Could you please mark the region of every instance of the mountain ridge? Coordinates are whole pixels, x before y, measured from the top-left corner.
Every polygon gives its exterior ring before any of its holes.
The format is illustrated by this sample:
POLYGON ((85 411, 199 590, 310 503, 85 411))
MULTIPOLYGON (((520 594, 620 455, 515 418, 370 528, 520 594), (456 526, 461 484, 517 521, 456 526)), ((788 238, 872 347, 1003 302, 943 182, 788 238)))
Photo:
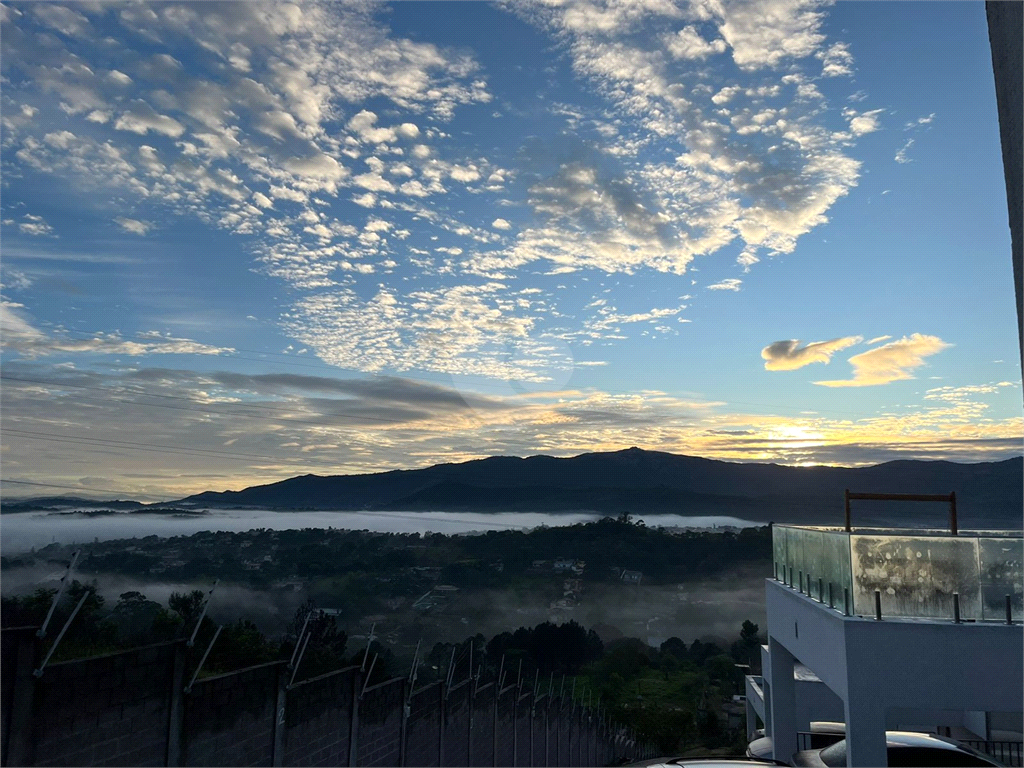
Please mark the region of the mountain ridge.
MULTIPOLYGON (((490 457, 415 469, 353 475, 304 475, 236 491, 206 491, 167 504, 194 506, 283 509, 481 511, 576 511, 699 514, 743 514, 747 519, 803 522, 822 517, 827 508, 831 520, 842 513, 842 490, 883 493, 956 493, 963 526, 972 518, 1021 525, 1024 458, 1016 457, 997 462, 963 464, 941 460, 899 460, 855 468, 831 466, 793 467, 772 463, 744 463, 632 448, 613 452, 591 452, 563 458, 544 455, 490 457)), ((909 520, 942 519, 942 511, 917 505, 858 502, 858 515, 866 520, 895 514, 909 520)))

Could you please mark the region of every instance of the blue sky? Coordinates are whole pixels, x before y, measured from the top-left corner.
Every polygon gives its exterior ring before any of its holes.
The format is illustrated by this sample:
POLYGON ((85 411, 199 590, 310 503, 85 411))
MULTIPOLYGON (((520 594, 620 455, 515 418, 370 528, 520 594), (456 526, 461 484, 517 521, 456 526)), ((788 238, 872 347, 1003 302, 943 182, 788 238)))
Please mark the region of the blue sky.
POLYGON ((7 492, 83 489, 157 498, 271 481, 296 474, 371 471, 503 454, 570 454, 637 446, 743 461, 862 464, 898 458, 992 460, 1021 454, 1021 391, 1002 170, 984 6, 977 3, 819 3, 808 0, 325 4, 244 3, 58 4, 6 3, 3 7, 3 454, 7 492))

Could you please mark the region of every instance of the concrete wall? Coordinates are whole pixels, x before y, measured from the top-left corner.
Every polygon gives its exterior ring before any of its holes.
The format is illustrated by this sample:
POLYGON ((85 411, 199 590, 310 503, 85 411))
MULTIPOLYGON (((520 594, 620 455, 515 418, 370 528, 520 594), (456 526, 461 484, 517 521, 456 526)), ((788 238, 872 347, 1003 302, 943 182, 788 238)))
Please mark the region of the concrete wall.
POLYGON ((405 679, 398 678, 367 688, 358 705, 358 741, 357 766, 394 766, 400 763, 402 721, 405 696, 405 679))
POLYGON ((1022 304, 1024 288, 1024 196, 1024 102, 1023 70, 1024 64, 1024 3, 1011 0, 987 0, 986 5, 1002 150, 1011 237, 1012 258, 1022 363, 1024 367, 1024 308, 1022 304))
POLYGON ((335 766, 348 764, 350 742, 350 722, 358 668, 352 667, 298 683, 287 692, 286 707, 284 764, 292 766, 335 766))
POLYGON ((441 712, 443 692, 443 686, 439 681, 412 694, 410 702, 410 714, 406 729, 406 764, 416 766, 439 766, 439 740, 441 729, 441 712))
POLYGON ((32 723, 32 758, 34 765, 112 765, 159 766, 165 763, 168 744, 168 715, 170 703, 170 679, 174 649, 172 643, 138 649, 127 653, 102 656, 79 662, 67 662, 49 665, 35 684, 32 723))
POLYGON ((481 686, 477 689, 472 700, 471 725, 470 729, 471 739, 469 766, 492 766, 494 754, 494 697, 496 684, 492 682, 481 686))
POLYGON ((274 751, 277 693, 286 662, 275 662, 236 672, 198 680, 184 699, 184 725, 182 734, 182 757, 184 766, 271 766, 274 762, 274 751))
MULTIPOLYGON (((408 681, 401 677, 363 689, 364 674, 355 666, 288 686, 291 673, 283 661, 197 680, 188 692, 184 690, 195 669, 187 668, 183 642, 162 644, 111 655, 49 665, 38 679, 31 674, 41 655, 33 627, 0 632, 3 765, 265 766, 288 765, 304 766, 379 765, 438 766, 441 753, 444 765, 568 765, 569 708, 543 696, 534 712, 531 693, 510 685, 496 697, 494 684, 465 681, 445 693, 443 684, 432 684, 409 695, 408 681), (547 757, 544 751, 545 721, 549 740, 547 757)), ((586 740, 580 740, 580 724, 573 725, 573 765, 587 764, 604 750, 611 752, 614 734, 606 733, 607 745, 598 744, 597 719, 590 719, 586 740)), ((623 757, 636 758, 643 752, 638 745, 621 752, 623 757)))
POLYGON ((469 765, 468 746, 468 736, 472 688, 471 681, 467 680, 451 688, 445 702, 443 766, 465 766, 469 765))

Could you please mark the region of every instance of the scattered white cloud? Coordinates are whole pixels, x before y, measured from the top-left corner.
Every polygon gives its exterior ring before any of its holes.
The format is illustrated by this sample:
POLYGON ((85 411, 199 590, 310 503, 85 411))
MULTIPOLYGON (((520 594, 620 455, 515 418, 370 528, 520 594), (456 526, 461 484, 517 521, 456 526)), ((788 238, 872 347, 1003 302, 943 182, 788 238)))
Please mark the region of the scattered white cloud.
POLYGON ((813 383, 829 387, 852 387, 880 385, 896 381, 913 379, 912 371, 925 365, 925 359, 951 346, 938 337, 916 333, 911 335, 848 358, 854 370, 852 379, 844 380, 818 381, 813 383))
POLYGON ((727 278, 717 283, 706 286, 708 290, 720 290, 739 291, 742 283, 742 280, 735 278, 727 278))
POLYGON ((911 130, 932 123, 937 113, 932 113, 921 117, 913 121, 907 122, 903 130, 911 130))
POLYGON ((17 229, 24 234, 36 236, 56 236, 52 226, 46 222, 42 216, 31 214, 24 214, 21 220, 17 222, 17 229))
POLYGON ((863 340, 861 336, 848 336, 825 341, 807 343, 802 346, 800 340, 785 340, 775 342, 765 347, 761 352, 761 356, 765 361, 765 369, 775 371, 795 370, 814 363, 828 364, 836 352, 859 343, 863 340))
POLYGON ((913 161, 908 155, 908 152, 915 142, 913 138, 907 140, 903 146, 898 150, 894 158, 897 163, 905 164, 913 161))
POLYGON ((848 75, 852 74, 853 57, 847 44, 841 42, 837 42, 824 51, 819 51, 816 55, 822 62, 822 75, 826 77, 832 77, 848 75))
POLYGON ((119 224, 121 228, 128 232, 139 235, 146 235, 152 227, 151 223, 135 219, 120 217, 114 220, 119 224))
POLYGON ((510 222, 503 218, 497 218, 491 223, 491 227, 495 229, 502 230, 509 230, 512 226, 510 222))
POLYGON ((122 113, 114 123, 114 127, 119 130, 128 131, 142 135, 150 131, 174 138, 181 136, 186 128, 179 122, 171 117, 157 113, 150 105, 140 100, 136 100, 130 109, 122 113))
POLYGON ((878 109, 865 112, 859 113, 852 109, 844 110, 844 115, 848 117, 849 121, 850 130, 853 134, 858 136, 877 131, 882 127, 878 116, 886 110, 878 109))

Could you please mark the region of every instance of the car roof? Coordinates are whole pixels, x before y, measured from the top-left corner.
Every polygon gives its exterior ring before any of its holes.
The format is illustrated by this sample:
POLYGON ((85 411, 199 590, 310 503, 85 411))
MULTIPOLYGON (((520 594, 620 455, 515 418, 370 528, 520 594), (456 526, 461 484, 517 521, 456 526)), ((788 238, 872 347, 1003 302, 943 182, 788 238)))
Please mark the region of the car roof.
POLYGON ((935 735, 909 731, 886 731, 887 746, 924 747, 942 749, 947 749, 953 751, 968 751, 967 747, 955 741, 935 735))

